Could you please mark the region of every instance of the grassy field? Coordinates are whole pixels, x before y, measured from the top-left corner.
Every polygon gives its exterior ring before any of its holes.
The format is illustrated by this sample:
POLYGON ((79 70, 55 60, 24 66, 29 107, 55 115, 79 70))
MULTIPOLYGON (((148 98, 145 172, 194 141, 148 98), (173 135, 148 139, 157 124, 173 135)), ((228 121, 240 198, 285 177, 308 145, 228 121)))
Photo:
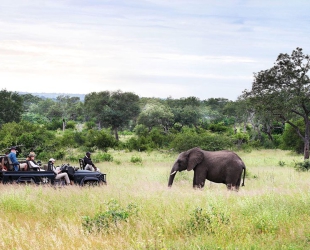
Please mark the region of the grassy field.
MULTIPOLYGON (((111 151, 114 161, 97 164, 107 175, 108 186, 84 187, 73 186, 61 188, 38 186, 1 185, 0 208, 1 213, 0 234, 0 249, 7 249, 310 249, 310 173, 294 171, 294 162, 300 162, 303 158, 285 151, 275 150, 262 150, 249 153, 237 152, 246 164, 248 173, 245 183, 245 187, 241 187, 239 192, 229 192, 224 185, 207 182, 204 190, 193 190, 192 185, 193 172, 178 173, 171 189, 166 188, 170 170, 177 155, 157 152, 147 153, 133 153, 111 151), (142 159, 142 163, 131 163, 132 156, 142 159)), ((78 166, 78 162, 70 164, 78 166)))

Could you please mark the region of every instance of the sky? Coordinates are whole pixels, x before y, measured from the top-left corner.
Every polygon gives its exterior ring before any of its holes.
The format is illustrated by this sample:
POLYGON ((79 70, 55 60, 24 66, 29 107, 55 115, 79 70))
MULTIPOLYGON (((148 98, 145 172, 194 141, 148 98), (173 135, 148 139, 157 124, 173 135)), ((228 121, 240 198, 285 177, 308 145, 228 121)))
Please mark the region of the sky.
POLYGON ((195 96, 201 100, 212 98, 225 98, 235 101, 245 89, 251 89, 254 73, 271 68, 280 53, 290 53, 300 46, 305 54, 310 54, 310 0, 260 0, 256 1, 234 0, 105 0, 0 0, 0 89, 11 91, 35 93, 63 93, 84 94, 103 91, 115 91, 132 92, 142 97, 170 98, 177 99, 195 96))

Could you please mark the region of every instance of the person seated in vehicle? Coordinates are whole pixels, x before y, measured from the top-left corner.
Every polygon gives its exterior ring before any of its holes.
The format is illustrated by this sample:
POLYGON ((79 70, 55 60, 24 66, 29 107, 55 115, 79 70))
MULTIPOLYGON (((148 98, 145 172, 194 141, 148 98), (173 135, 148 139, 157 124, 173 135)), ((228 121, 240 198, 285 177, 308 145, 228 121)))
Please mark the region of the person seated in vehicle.
POLYGON ((60 167, 55 167, 54 164, 56 160, 54 158, 50 158, 48 163, 49 167, 56 175, 55 179, 58 179, 65 178, 66 184, 69 185, 71 184, 68 174, 66 173, 61 172, 60 167))
POLYGON ((0 171, 7 171, 7 166, 6 168, 4 161, 5 163, 5 156, 4 156, 0 158, 0 171))
POLYGON ((84 163, 85 168, 84 166, 85 171, 86 170, 95 171, 100 171, 95 165, 92 161, 90 157, 91 153, 90 152, 86 152, 86 154, 84 158, 83 157, 84 163))
POLYGON ((8 155, 9 161, 10 159, 12 166, 13 164, 13 170, 15 171, 19 171, 19 169, 27 170, 27 163, 19 163, 17 159, 17 155, 16 157, 17 152, 16 147, 12 146, 10 150, 10 153, 8 155))
POLYGON ((36 171, 44 171, 46 170, 42 169, 41 168, 34 159, 35 159, 36 154, 34 152, 30 152, 27 158, 27 162, 30 164, 30 168, 32 168, 36 171))

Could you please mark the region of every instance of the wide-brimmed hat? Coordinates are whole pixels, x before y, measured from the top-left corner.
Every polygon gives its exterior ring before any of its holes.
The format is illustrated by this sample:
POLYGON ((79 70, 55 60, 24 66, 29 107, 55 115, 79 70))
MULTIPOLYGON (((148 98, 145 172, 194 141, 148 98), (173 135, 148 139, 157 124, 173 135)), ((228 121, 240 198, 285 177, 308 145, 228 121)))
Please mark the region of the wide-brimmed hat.
POLYGON ((50 158, 49 161, 54 162, 55 162, 55 159, 54 158, 50 158))
POLYGON ((31 157, 35 157, 37 155, 33 152, 30 152, 28 156, 31 157))

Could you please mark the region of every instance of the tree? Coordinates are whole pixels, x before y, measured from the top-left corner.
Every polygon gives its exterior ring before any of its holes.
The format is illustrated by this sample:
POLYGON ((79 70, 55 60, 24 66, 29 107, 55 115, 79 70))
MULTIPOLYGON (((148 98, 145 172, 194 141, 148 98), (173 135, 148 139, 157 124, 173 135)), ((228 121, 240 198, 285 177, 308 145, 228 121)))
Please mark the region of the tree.
POLYGON ((84 103, 85 111, 85 117, 86 121, 94 120, 94 121, 99 123, 99 128, 101 127, 100 123, 103 119, 102 118, 102 112, 103 108, 109 105, 110 93, 109 91, 103 91, 101 92, 92 92, 89 94, 85 95, 84 103))
POLYGON ((281 53, 278 57, 273 67, 254 74, 254 80, 251 91, 245 91, 244 94, 247 98, 250 98, 255 110, 258 112, 269 112, 279 118, 284 123, 290 124, 295 130, 304 143, 304 159, 309 159, 309 142, 310 122, 309 118, 310 110, 310 80, 308 74, 310 67, 310 59, 309 55, 304 55, 301 48, 297 47, 290 55, 281 53), (303 134, 301 129, 296 122, 300 117, 304 121, 305 129, 303 134))
POLYGON ((187 97, 189 98, 173 99, 169 98, 165 101, 170 108, 174 116, 174 123, 180 123, 182 127, 185 126, 193 126, 197 127, 199 121, 202 117, 201 106, 201 102, 198 98, 194 97, 187 97))
POLYGON ((174 121, 174 116, 169 107, 154 100, 146 104, 139 115, 137 122, 138 124, 142 124, 148 128, 149 132, 151 131, 153 127, 159 126, 163 128, 166 133, 167 133, 169 129, 172 125, 174 121))
POLYGON ((139 104, 139 96, 133 93, 129 92, 123 92, 119 90, 115 92, 110 92, 106 91, 97 93, 93 92, 85 96, 85 110, 88 116, 88 120, 91 117, 101 124, 107 127, 111 127, 114 132, 116 140, 119 140, 118 134, 118 130, 123 127, 129 124, 129 122, 137 117, 140 111, 139 104))
POLYGON ((16 92, 7 91, 6 89, 2 89, 0 92, 0 126, 6 123, 13 122, 18 122, 22 119, 21 118, 23 111, 23 98, 16 92))

